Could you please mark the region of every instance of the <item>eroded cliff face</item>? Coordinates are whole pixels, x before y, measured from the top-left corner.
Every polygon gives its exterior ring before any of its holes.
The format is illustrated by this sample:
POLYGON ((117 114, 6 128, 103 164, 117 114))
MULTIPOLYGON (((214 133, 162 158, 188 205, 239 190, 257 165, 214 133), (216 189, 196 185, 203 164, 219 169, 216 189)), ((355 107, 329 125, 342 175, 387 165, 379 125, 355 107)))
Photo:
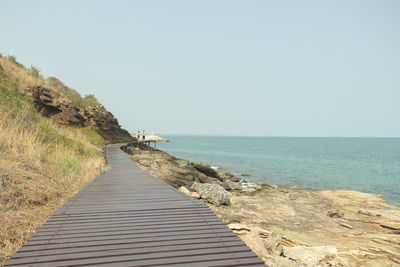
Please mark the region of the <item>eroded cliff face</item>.
POLYGON ((74 105, 69 101, 64 99, 60 99, 56 97, 56 93, 49 89, 41 86, 37 86, 35 87, 27 88, 23 93, 32 97, 34 103, 39 112, 45 116, 51 118, 57 122, 64 125, 83 126, 93 126, 105 140, 108 143, 131 142, 135 140, 126 130, 122 129, 117 120, 112 113, 108 111, 102 106, 96 107, 78 107, 74 105))

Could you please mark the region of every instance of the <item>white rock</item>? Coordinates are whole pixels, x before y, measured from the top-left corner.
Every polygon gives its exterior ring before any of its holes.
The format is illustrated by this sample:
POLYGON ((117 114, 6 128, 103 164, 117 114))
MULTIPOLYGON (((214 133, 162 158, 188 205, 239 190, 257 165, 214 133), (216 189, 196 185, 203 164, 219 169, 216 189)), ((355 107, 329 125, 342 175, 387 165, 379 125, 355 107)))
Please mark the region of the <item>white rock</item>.
POLYGON ((228 192, 222 187, 218 185, 214 184, 204 183, 199 183, 195 182, 192 186, 191 189, 195 191, 199 194, 201 198, 215 205, 230 205, 231 203, 230 196, 228 192))

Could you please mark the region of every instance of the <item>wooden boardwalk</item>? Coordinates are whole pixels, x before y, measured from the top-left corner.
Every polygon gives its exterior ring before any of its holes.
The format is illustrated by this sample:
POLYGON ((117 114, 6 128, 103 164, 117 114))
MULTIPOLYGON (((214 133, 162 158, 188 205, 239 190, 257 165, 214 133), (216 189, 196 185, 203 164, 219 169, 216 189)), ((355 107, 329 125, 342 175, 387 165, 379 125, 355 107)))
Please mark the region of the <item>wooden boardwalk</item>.
POLYGON ((6 266, 83 266, 87 265, 104 266, 158 266, 162 265, 179 266, 265 266, 261 260, 203 203, 184 194, 138 168, 117 145, 106 146, 106 157, 112 169, 97 178, 83 189, 58 210, 49 219, 6 263, 6 266))

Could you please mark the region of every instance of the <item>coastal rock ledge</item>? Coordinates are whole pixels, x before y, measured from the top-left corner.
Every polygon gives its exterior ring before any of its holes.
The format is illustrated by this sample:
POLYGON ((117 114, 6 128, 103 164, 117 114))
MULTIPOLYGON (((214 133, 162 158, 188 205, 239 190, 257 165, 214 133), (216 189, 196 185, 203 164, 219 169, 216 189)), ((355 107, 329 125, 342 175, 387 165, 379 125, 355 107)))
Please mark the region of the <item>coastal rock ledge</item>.
POLYGON ((221 219, 261 258, 271 267, 324 266, 400 266, 400 208, 387 204, 382 196, 352 191, 337 190, 313 191, 291 188, 275 188, 265 184, 243 189, 238 182, 240 179, 228 173, 216 172, 221 179, 208 176, 194 168, 191 162, 176 158, 162 151, 149 148, 138 148, 133 145, 122 147, 138 165, 146 171, 192 196, 201 195, 201 192, 194 192, 199 185, 209 187, 205 184, 217 185, 228 190, 231 205, 219 205, 207 199, 207 195, 203 195, 204 200, 214 212, 221 219), (230 187, 240 186, 238 190, 234 190, 230 187))
POLYGON ((132 159, 140 167, 152 175, 161 179, 175 188, 179 188, 184 185, 187 189, 191 188, 194 183, 207 184, 214 184, 220 186, 225 191, 238 191, 242 190, 240 179, 231 175, 230 173, 218 172, 211 168, 209 165, 191 162, 187 160, 174 157, 163 151, 155 149, 146 145, 134 143, 130 143, 121 147, 132 159))

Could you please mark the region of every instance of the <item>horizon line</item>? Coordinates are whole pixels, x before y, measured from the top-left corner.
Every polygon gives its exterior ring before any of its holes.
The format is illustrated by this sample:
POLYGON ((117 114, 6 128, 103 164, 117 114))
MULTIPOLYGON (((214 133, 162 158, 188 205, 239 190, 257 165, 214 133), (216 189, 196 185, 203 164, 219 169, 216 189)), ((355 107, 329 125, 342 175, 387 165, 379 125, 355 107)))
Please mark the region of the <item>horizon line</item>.
POLYGON ((191 136, 196 137, 194 136, 209 137, 265 137, 278 138, 276 137, 283 138, 400 138, 400 136, 303 136, 275 135, 237 135, 217 134, 182 134, 164 133, 160 133, 157 135, 172 136, 191 136))

